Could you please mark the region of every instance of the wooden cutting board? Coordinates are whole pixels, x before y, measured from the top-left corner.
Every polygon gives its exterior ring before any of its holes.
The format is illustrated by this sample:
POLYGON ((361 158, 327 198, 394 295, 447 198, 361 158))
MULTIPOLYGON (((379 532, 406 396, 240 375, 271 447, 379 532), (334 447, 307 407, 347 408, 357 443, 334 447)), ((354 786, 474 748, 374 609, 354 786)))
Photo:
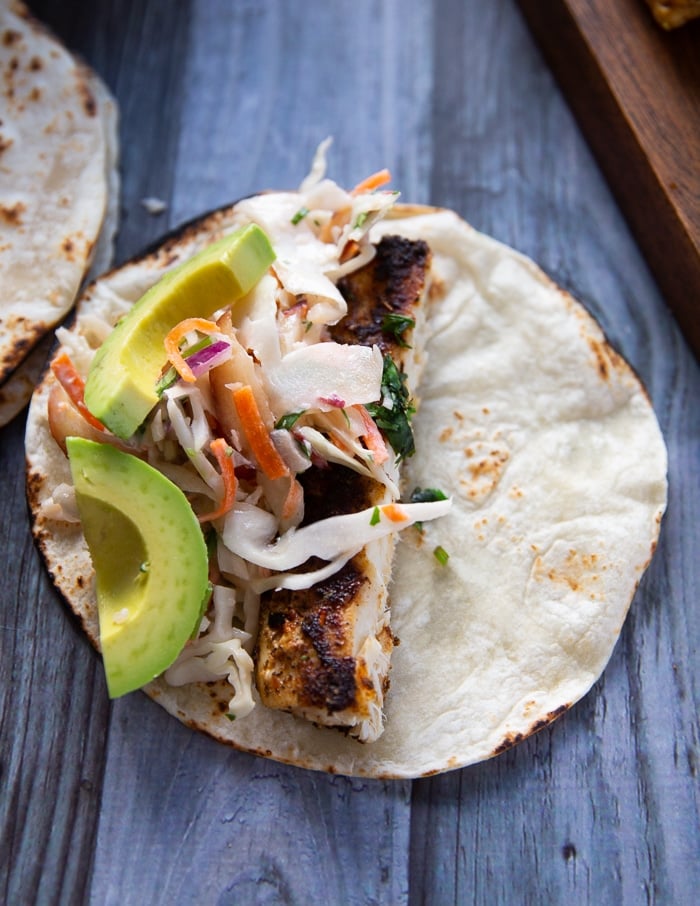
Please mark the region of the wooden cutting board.
POLYGON ((665 298, 695 352, 700 358, 700 19, 668 33, 655 22, 644 0, 517 0, 527 22, 560 85, 622 209, 665 298))

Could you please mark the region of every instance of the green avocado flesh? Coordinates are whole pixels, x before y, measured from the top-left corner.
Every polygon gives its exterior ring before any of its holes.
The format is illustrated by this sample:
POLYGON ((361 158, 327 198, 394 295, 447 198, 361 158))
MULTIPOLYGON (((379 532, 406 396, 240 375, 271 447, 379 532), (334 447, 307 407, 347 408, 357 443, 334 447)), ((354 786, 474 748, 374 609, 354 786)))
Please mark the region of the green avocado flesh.
POLYGON ((198 624, 208 591, 208 555, 200 525, 184 494, 171 481, 143 461, 112 446, 72 436, 66 441, 81 523, 96 574, 100 640, 109 694, 112 699, 145 685, 173 663, 198 624))
POLYGON ((138 300, 125 317, 121 320, 95 355, 85 385, 85 401, 89 411, 117 436, 127 438, 135 432, 158 401, 156 384, 166 359, 164 340, 169 331, 182 320, 192 317, 208 317, 247 294, 265 273, 276 257, 267 236, 257 225, 251 224, 217 241, 166 274, 138 300))

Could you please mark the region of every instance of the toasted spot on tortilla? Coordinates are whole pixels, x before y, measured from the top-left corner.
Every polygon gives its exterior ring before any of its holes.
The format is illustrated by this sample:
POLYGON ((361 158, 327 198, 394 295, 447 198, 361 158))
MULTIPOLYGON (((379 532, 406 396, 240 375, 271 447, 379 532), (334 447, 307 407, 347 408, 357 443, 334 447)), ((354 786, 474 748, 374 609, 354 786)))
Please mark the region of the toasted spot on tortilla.
POLYGON ((460 470, 459 484, 466 496, 472 500, 483 500, 490 496, 499 483, 503 474, 505 466, 510 458, 510 452, 504 444, 488 444, 482 441, 476 441, 463 449, 463 457, 468 460, 466 471, 460 470))
POLYGON ((564 556, 559 545, 554 545, 543 557, 538 555, 533 564, 532 576, 535 581, 548 581, 555 584, 561 583, 567 585, 572 591, 588 593, 591 598, 597 598, 599 588, 594 584, 600 582, 600 578, 596 571, 600 557, 597 553, 581 553, 571 547, 564 556))
POLYGON ((564 704, 555 709, 547 714, 545 718, 536 720, 530 730, 530 734, 537 732, 550 724, 567 711, 571 707, 570 704, 564 704))
POLYGON ((93 245, 80 233, 75 233, 64 238, 61 245, 61 249, 67 260, 72 262, 84 258, 89 258, 93 245))
POLYGON ((508 733, 503 740, 493 751, 493 755, 498 755, 518 744, 525 738, 525 735, 519 732, 508 733))
POLYGON ((602 379, 607 381, 609 378, 609 370, 607 357, 601 343, 591 337, 588 342, 596 360, 597 370, 602 379))
MULTIPOLYGON (((501 450, 492 450, 486 457, 469 466, 469 470, 473 479, 489 476, 496 477, 500 476, 501 467, 509 458, 509 452, 501 450)), ((472 451, 470 450, 466 455, 471 457, 472 451)))
POLYGON ((428 300, 432 303, 441 299, 444 293, 444 281, 434 277, 428 292, 428 300))
POLYGON ((7 29, 3 34, 2 38, 2 42, 4 46, 11 46, 19 40, 21 39, 21 35, 18 31, 11 29, 7 29))
POLYGON ((28 473, 27 480, 27 488, 30 499, 30 501, 35 501, 46 480, 46 476, 37 471, 32 471, 28 473))
POLYGON ((77 70, 78 77, 77 92, 81 99, 84 112, 90 117, 95 117, 98 111, 97 100, 85 77, 85 72, 81 69, 77 70))
MULTIPOLYGON (((499 755, 521 742, 525 739, 549 725, 569 709, 570 705, 566 704, 558 707, 550 712, 543 718, 536 720, 526 732, 508 732, 500 744, 496 746, 492 753, 493 756, 499 755)), ((537 704, 534 702, 528 702, 525 707, 530 709, 537 704)))
POLYGON ((11 205, 0 205, 0 219, 8 225, 16 226, 20 226, 22 222, 22 215, 26 210, 26 205, 23 203, 18 201, 11 205))
POLYGON ((614 375, 628 386, 634 386, 630 382, 630 371, 625 361, 607 341, 604 337, 589 332, 588 325, 584 324, 581 331, 589 348, 593 355, 594 368, 602 381, 608 383, 614 375))

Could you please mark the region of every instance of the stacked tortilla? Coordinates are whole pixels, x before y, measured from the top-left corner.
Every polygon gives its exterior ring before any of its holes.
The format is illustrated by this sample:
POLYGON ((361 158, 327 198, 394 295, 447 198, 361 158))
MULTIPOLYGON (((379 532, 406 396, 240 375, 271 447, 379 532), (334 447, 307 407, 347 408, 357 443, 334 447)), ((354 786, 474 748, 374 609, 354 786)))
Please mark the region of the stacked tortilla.
POLYGON ((0 0, 0 63, 2 86, 0 93, 0 341, 0 425, 7 424, 26 403, 45 364, 51 330, 71 308, 92 264, 96 272, 108 266, 116 221, 117 176, 115 162, 117 145, 116 104, 96 75, 70 55, 17 1, 0 0))

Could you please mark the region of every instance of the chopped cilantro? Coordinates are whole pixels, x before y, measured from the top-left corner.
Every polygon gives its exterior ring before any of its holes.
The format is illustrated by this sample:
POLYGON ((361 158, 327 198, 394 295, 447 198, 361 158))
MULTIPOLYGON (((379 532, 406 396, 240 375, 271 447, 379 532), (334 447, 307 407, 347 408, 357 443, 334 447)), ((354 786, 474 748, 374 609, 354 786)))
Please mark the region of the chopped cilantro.
POLYGON ((277 429, 281 429, 290 430, 301 416, 303 415, 305 410, 299 410, 299 411, 288 413, 284 415, 276 422, 275 427, 277 429))
POLYGON ((298 449, 300 453, 308 459, 311 460, 311 447, 309 443, 304 439, 295 437, 296 444, 298 449))
POLYGON ((373 510, 372 515, 370 519, 370 525, 377 525, 380 521, 381 517, 379 507, 375 506, 373 510))
POLYGON ((236 715, 230 712, 228 712, 224 715, 232 722, 236 720, 236 715))
POLYGON ((218 537, 215 529, 210 524, 204 534, 208 555, 210 559, 214 557, 217 551, 218 537))
POLYGON ((388 406, 381 403, 370 403, 365 406, 379 428, 383 431, 397 455, 397 462, 415 453, 415 445, 410 420, 415 411, 406 386, 406 375, 400 371, 389 355, 385 355, 384 360, 381 387, 383 401, 388 401, 388 406))
POLYGON ((291 219, 292 225, 296 225, 309 214, 309 209, 304 206, 297 211, 291 219))
MULTIPOLYGON (((155 386, 155 391, 160 398, 164 391, 175 384, 179 377, 177 370, 171 366, 163 372, 155 386)), ((186 350, 185 358, 211 345, 214 340, 209 334, 199 340, 186 350)))
POLYGON ((367 220, 369 215, 367 211, 361 211, 358 215, 353 226, 356 229, 360 229, 364 225, 367 220))
MULTIPOLYGON (((202 601, 197 619, 190 637, 191 640, 196 639, 199 634, 201 622, 205 614, 213 593, 213 584, 208 582, 206 591, 202 601)), ((207 538, 207 545, 209 550, 209 542, 207 538)), ((214 531, 214 536, 217 536, 214 531)))
POLYGON ((416 486, 410 497, 410 502, 414 503, 419 502, 430 502, 446 500, 449 498, 440 489, 428 488, 424 489, 416 486))
MULTIPOLYGON (((441 490, 433 488, 424 488, 416 487, 411 494, 410 499, 410 503, 431 502, 445 500, 449 499, 441 490)), ((420 520, 414 523, 415 527, 419 532, 423 533, 423 524, 420 520)))
POLYGON ((396 313, 388 313, 383 319, 381 328, 383 333, 393 334, 400 347, 405 348, 410 348, 409 344, 403 339, 403 335, 406 331, 415 327, 415 320, 407 316, 396 313))
POLYGON ((443 547, 438 545, 434 549, 433 553, 435 557, 442 566, 446 565, 449 559, 449 554, 443 547))

